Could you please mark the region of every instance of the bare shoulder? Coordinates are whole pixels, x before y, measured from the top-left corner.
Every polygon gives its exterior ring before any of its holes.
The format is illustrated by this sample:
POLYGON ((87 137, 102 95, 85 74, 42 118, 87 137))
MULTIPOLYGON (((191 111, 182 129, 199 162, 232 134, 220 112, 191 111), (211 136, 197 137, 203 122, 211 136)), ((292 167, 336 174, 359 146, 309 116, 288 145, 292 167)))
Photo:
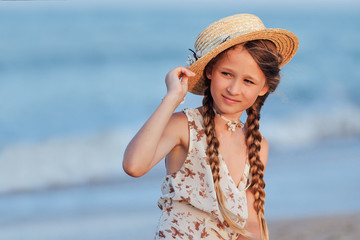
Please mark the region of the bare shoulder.
POLYGON ((179 121, 179 123, 181 122, 185 123, 184 122, 186 123, 187 122, 187 118, 184 112, 182 111, 178 112, 173 113, 173 114, 171 118, 172 121, 179 121))
POLYGON ((167 127, 167 131, 178 136, 180 141, 178 144, 185 145, 188 138, 188 121, 186 116, 184 112, 180 111, 173 114, 169 122, 167 127))
POLYGON ((268 142, 264 136, 262 138, 261 144, 261 148, 259 153, 260 157, 260 159, 262 162, 264 166, 264 170, 266 168, 268 157, 269 150, 269 146, 268 142))
POLYGON ((180 128, 187 128, 188 125, 187 118, 184 112, 182 111, 178 112, 174 112, 169 122, 169 125, 174 126, 176 126, 180 128))

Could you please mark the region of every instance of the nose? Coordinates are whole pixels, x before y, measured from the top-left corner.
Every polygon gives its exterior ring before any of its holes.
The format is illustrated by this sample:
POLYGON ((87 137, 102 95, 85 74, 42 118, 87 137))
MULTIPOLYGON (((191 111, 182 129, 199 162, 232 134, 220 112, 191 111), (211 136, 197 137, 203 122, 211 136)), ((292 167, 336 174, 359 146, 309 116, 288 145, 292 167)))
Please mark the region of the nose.
POLYGON ((235 80, 234 78, 234 80, 230 82, 227 88, 227 90, 229 94, 234 96, 242 94, 241 93, 242 89, 241 85, 241 81, 235 80))

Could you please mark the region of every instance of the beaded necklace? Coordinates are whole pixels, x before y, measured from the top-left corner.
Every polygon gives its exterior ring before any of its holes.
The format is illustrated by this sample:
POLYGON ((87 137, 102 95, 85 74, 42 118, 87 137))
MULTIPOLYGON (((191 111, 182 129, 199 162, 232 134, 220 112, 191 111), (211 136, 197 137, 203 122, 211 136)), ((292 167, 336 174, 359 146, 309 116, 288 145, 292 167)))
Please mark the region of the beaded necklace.
POLYGON ((220 116, 221 118, 227 122, 226 124, 228 128, 227 130, 230 131, 234 132, 236 129, 236 127, 238 127, 242 129, 243 127, 244 129, 244 124, 240 121, 236 121, 230 120, 218 113, 217 112, 213 107, 213 110, 215 114, 220 116))

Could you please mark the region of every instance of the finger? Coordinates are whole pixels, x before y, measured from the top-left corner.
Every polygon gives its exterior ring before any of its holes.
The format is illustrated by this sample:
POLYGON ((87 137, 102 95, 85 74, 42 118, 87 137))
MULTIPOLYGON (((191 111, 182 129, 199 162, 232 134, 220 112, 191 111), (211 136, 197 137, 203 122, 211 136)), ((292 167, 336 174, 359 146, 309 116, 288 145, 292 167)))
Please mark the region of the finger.
POLYGON ((188 79, 190 79, 186 76, 183 76, 182 79, 181 84, 184 85, 188 85, 188 79))
POLYGON ((190 71, 191 73, 192 71, 188 68, 191 66, 184 66, 184 68, 190 71))
POLYGON ((187 91, 188 87, 188 77, 184 77, 181 82, 182 83, 180 83, 183 90, 187 91))
POLYGON ((196 74, 189 69, 185 67, 183 67, 184 73, 185 71, 187 75, 191 77, 191 76, 195 76, 196 74))
POLYGON ((188 77, 192 77, 196 75, 196 74, 188 69, 184 68, 180 68, 178 74, 179 79, 185 76, 188 77))

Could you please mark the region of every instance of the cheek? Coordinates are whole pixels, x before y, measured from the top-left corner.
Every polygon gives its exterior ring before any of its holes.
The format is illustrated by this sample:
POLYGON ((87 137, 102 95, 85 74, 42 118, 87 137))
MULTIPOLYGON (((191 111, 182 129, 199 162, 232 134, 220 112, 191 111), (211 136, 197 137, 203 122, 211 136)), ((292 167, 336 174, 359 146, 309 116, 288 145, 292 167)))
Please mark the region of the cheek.
POLYGON ((210 91, 211 89, 212 96, 214 96, 218 93, 224 88, 223 83, 223 81, 219 80, 220 79, 213 78, 213 80, 211 80, 210 91))
POLYGON ((251 91, 244 91, 243 93, 247 101, 246 100, 248 106, 246 107, 249 107, 253 105, 259 95, 258 96, 259 92, 260 91, 253 91, 249 90, 251 91))

